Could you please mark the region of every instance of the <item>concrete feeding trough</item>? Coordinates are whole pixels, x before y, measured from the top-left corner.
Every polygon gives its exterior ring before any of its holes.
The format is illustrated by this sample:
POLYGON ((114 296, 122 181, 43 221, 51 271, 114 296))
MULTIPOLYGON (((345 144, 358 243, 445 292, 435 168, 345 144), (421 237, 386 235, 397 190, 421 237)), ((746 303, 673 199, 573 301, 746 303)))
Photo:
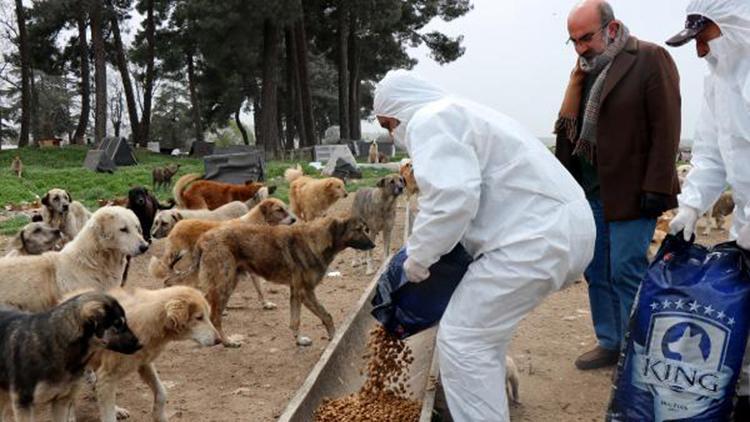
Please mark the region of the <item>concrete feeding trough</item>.
MULTIPOLYGON (((328 345, 304 382, 295 394, 280 417, 278 422, 308 422, 313 420, 315 412, 325 398, 339 398, 357 392, 365 381, 365 376, 359 373, 366 363, 362 356, 365 354, 370 331, 378 322, 369 314, 372 309, 371 301, 376 291, 378 278, 386 266, 382 266, 357 303, 356 311, 345 320, 337 329, 336 335, 328 345)), ((414 360, 409 368, 407 379, 408 391, 412 393, 414 398, 423 404, 419 422, 427 422, 431 421, 435 399, 435 389, 434 382, 437 378, 437 363, 434 351, 436 326, 405 340, 413 352, 414 360)))

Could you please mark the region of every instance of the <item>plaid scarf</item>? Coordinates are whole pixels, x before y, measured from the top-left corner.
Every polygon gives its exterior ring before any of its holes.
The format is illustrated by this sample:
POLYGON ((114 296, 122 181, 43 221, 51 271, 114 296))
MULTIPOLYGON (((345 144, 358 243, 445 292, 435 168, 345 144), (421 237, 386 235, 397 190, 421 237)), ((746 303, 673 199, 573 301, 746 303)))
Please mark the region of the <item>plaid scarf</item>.
POLYGON ((555 127, 555 134, 563 133, 574 146, 573 154, 582 157, 590 163, 594 162, 597 140, 597 129, 601 97, 605 81, 613 60, 624 48, 629 37, 629 30, 624 24, 620 23, 620 27, 615 38, 606 48, 602 54, 590 60, 579 58, 576 67, 572 73, 555 127), (599 72, 589 94, 583 113, 583 118, 580 135, 577 132, 577 126, 581 113, 581 102, 586 74, 594 75, 599 72))

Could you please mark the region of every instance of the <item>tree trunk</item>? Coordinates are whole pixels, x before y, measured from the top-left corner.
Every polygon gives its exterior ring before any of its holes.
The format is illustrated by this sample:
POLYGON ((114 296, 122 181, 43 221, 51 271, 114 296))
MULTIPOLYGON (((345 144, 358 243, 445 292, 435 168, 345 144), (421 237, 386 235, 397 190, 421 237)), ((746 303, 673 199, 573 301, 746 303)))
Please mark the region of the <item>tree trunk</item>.
POLYGON ((361 139, 360 92, 361 81, 360 72, 360 53, 355 30, 357 26, 354 16, 350 26, 349 41, 348 45, 349 49, 348 53, 349 75, 349 92, 350 96, 349 105, 350 127, 349 139, 357 140, 361 139))
MULTIPOLYGON (((270 19, 266 19, 264 23, 263 50, 263 84, 261 90, 261 130, 262 146, 265 151, 277 151, 279 143, 278 121, 278 64, 279 42, 279 31, 277 26, 270 21, 270 19)), ((256 145, 260 144, 256 141, 256 145)))
POLYGON ((189 52, 187 56, 188 82, 192 115, 196 141, 204 141, 204 132, 201 119, 199 101, 197 93, 197 83, 195 74, 193 53, 189 52))
POLYGON ((30 74, 31 66, 27 32, 25 11, 21 0, 16 0, 15 2, 19 39, 19 53, 21 64, 21 108, 21 125, 18 146, 21 147, 28 146, 29 140, 31 103, 30 74))
POLYGON ((78 41, 80 68, 80 80, 81 108, 77 126, 72 141, 75 144, 81 145, 85 144, 85 135, 89 120, 91 104, 90 101, 90 79, 89 56, 89 49, 86 32, 86 12, 84 0, 79 0, 77 4, 77 16, 76 16, 78 32, 78 41))
MULTIPOLYGON (((288 58, 290 78, 290 99, 292 102, 292 111, 290 115, 294 120, 295 126, 299 136, 299 146, 309 145, 305 126, 303 102, 302 103, 300 76, 299 63, 297 52, 296 40, 293 28, 289 27, 286 31, 287 57, 288 58)), ((292 135, 290 148, 294 149, 293 139, 292 135)))
POLYGON ((146 147, 149 138, 151 115, 151 107, 155 74, 154 62, 155 60, 155 29, 154 6, 154 0, 147 0, 146 36, 147 46, 146 50, 147 58, 146 71, 144 89, 143 113, 141 118, 141 122, 138 143, 141 147, 146 147))
MULTIPOLYGON (((38 95, 39 91, 37 89, 37 83, 33 69, 30 69, 29 76, 29 82, 31 95, 30 104, 30 132, 32 145, 37 145, 38 141, 40 138, 40 119, 38 95)), ((44 81, 40 79, 39 84, 43 85, 44 81)))
POLYGON ((337 41, 338 49, 338 100, 340 139, 349 139, 350 135, 349 84, 348 44, 349 32, 349 19, 348 8, 346 5, 347 0, 340 0, 338 6, 338 20, 337 24, 338 30, 338 37, 337 41))
POLYGON ((116 63, 121 76, 126 102, 133 141, 138 143, 139 137, 139 125, 138 108, 136 100, 125 53, 125 49, 122 40, 118 20, 114 13, 112 13, 111 21, 112 32, 116 54, 116 63))
POLYGON ((250 145, 249 139, 247 131, 242 123, 240 119, 240 113, 242 105, 242 103, 240 103, 240 104, 235 112, 235 116, 234 114, 236 124, 242 136, 244 144, 246 145, 250 145))
POLYGON ((309 71, 309 66, 306 34, 305 33, 304 18, 300 18, 294 25, 294 30, 296 41, 298 64, 300 83, 300 93, 303 111, 303 118, 307 140, 306 146, 316 145, 318 137, 315 129, 315 125, 312 102, 312 95, 309 71))
POLYGON ((103 34, 102 9, 101 0, 93 0, 91 4, 90 19, 91 17, 91 33, 94 50, 95 76, 95 95, 96 99, 95 108, 95 144, 99 144, 106 135, 107 115, 108 102, 107 97, 106 56, 103 34))

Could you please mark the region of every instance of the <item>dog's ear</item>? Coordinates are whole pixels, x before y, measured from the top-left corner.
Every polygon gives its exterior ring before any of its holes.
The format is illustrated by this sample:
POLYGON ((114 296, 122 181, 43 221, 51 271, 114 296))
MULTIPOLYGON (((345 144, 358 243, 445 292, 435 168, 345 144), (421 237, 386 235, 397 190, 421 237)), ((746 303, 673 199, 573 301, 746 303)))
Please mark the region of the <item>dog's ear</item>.
POLYGON ((50 195, 48 191, 43 197, 42 196, 41 203, 45 206, 49 206, 49 197, 50 195))
POLYGON ((96 216, 95 226, 100 238, 107 240, 111 240, 113 237, 110 232, 109 228, 113 225, 115 218, 114 214, 109 213, 104 213, 96 216))
POLYGON ((276 191, 277 187, 276 185, 272 185, 267 187, 269 195, 273 194, 276 191))
POLYGON ((36 212, 34 212, 31 216, 31 222, 43 222, 43 217, 40 213, 36 212))
POLYGON ((178 222, 184 218, 180 212, 176 212, 172 214, 172 217, 175 223, 178 222))
POLYGON ((103 321, 106 315, 106 308, 104 303, 100 300, 93 299, 85 302, 80 309, 80 317, 86 326, 91 327, 97 337, 101 337, 104 333, 105 328, 103 325, 103 321))
POLYGON ((185 329, 189 321, 189 304, 183 299, 176 298, 168 301, 165 305, 166 319, 165 323, 167 329, 175 332, 179 332, 185 329))
POLYGON ((68 202, 72 202, 72 198, 70 194, 66 189, 65 191, 64 191, 67 197, 68 201, 68 202))
POLYGON ((385 177, 380 179, 379 179, 376 185, 378 188, 382 188, 385 187, 387 181, 385 177))

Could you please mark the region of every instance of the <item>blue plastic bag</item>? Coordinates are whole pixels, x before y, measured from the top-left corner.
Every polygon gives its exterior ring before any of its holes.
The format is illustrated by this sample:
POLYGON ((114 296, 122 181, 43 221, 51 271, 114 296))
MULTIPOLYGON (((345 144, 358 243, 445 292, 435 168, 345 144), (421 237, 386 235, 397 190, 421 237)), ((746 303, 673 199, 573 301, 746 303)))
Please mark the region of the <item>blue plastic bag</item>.
POLYGON ((404 247, 393 256, 386 269, 379 278, 376 294, 372 300, 373 309, 371 313, 391 335, 403 339, 435 325, 441 318, 455 289, 473 260, 460 244, 449 253, 441 257, 439 261, 430 267, 430 277, 419 283, 410 283, 406 278, 403 265, 407 257, 404 247))
POLYGON ((750 311, 750 255, 731 242, 708 248, 687 242, 680 235, 667 237, 641 285, 633 310, 625 349, 619 363, 607 417, 607 421, 726 421, 730 418, 735 387, 740 371, 748 335, 748 315, 750 311))

